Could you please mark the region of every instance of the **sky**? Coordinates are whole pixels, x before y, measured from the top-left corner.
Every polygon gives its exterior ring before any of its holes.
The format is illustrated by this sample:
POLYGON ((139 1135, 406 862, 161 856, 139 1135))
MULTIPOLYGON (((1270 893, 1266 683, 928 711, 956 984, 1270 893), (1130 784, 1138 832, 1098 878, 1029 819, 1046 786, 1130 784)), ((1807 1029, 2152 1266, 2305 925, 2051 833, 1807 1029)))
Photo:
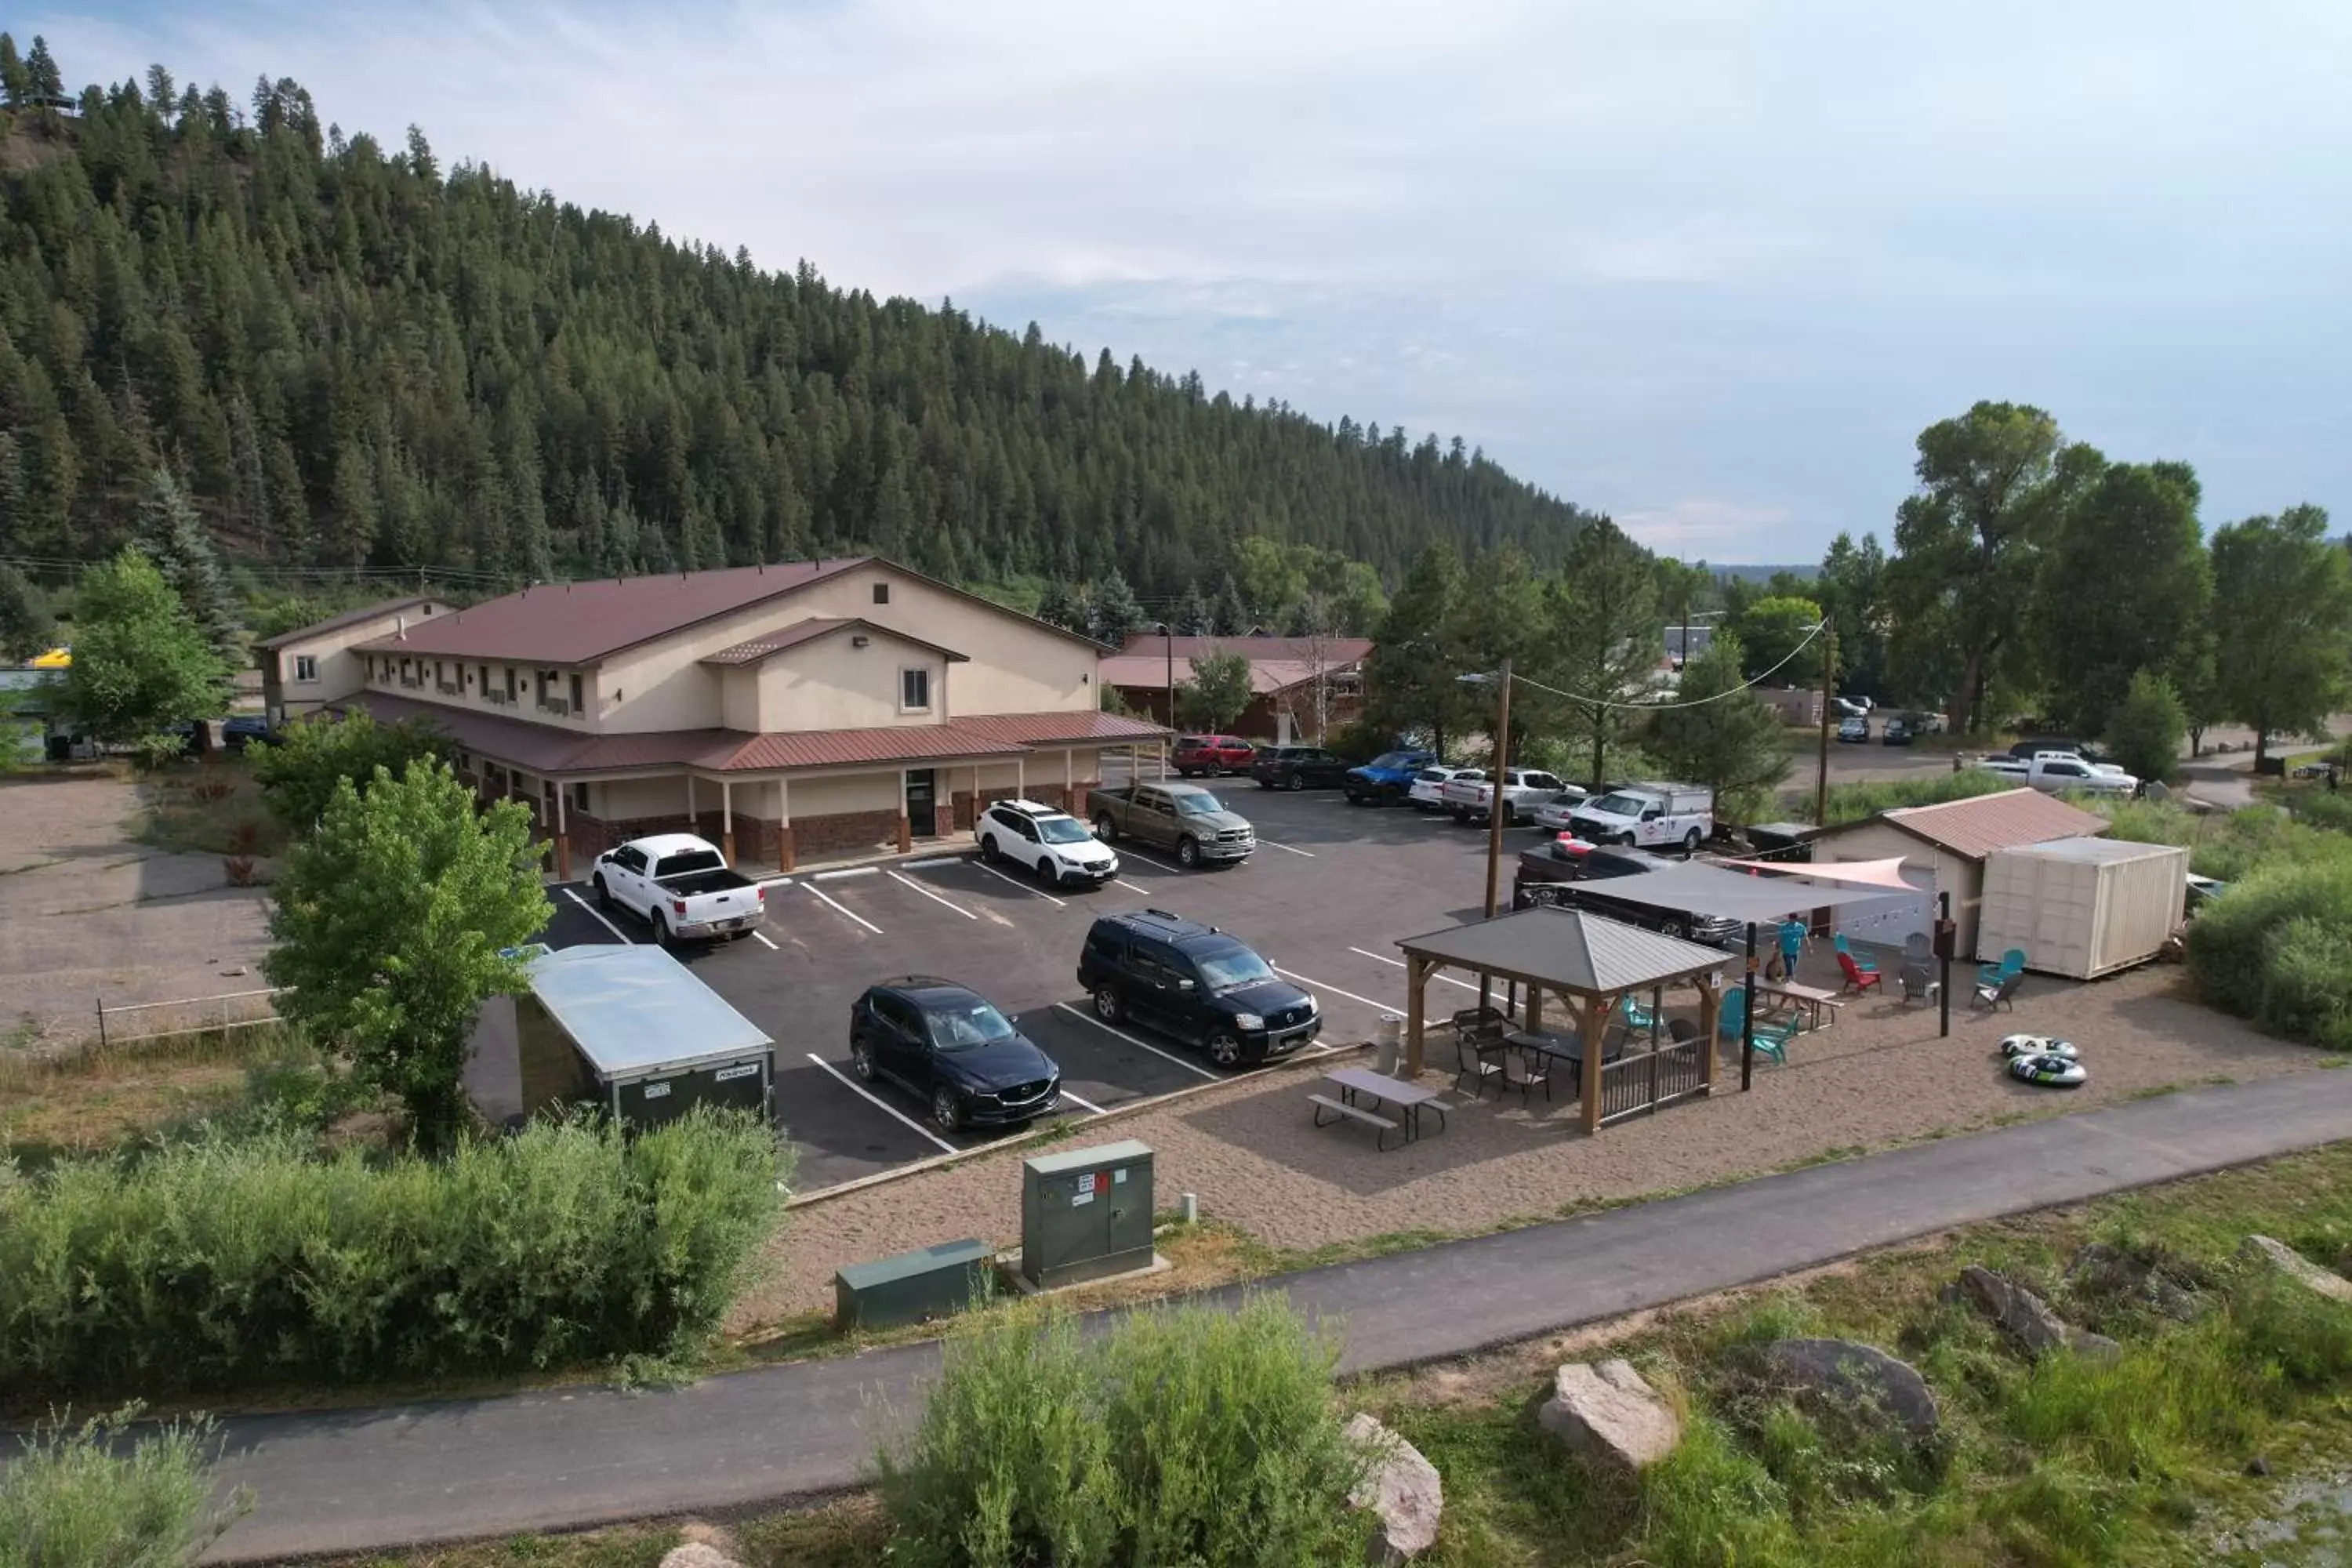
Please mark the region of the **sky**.
POLYGON ((956 304, 1009 328, 1150 364, 1315 416, 1462 437, 1526 479, 1617 520, 1654 548, 1714 563, 1811 562, 1838 531, 1890 532, 1921 427, 1986 398, 2037 403, 2115 459, 2185 458, 2203 478, 2207 526, 2308 500, 2352 523, 2352 8, 2336 0, 1353 0, 1348 5, 1233 0, 820 0, 770 5, 573 4, 289 5, 276 0, 31 0, 8 26, 47 37, 70 84, 134 76, 152 61, 243 99, 259 74, 301 81, 327 121, 394 142, 416 122, 438 154, 782 268, 805 258, 835 284, 956 304))

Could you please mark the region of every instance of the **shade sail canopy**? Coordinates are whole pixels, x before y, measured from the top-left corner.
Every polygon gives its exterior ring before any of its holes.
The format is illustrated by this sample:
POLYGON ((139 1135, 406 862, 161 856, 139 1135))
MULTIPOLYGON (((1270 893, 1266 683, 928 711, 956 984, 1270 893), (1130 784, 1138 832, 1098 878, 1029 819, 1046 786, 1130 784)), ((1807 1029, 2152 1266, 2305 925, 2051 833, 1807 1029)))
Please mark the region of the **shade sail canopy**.
POLYGON ((1790 914, 1848 904, 1885 900, 1888 890, 1879 887, 1843 889, 1790 879, 1763 877, 1694 861, 1640 875, 1609 879, 1602 886, 1609 900, 1676 912, 1757 923, 1780 921, 1790 914))
POLYGON ((551 952, 533 960, 529 969, 530 991, 603 1079, 613 1082, 767 1051, 772 1041, 665 950, 646 944, 598 944, 551 952))
POLYGON ((1900 857, 1865 862, 1786 863, 1765 860, 1726 860, 1724 866, 1763 871, 1786 878, 1802 878, 1816 881, 1908 892, 1917 889, 1903 877, 1904 860, 1900 857))
POLYGON ((1585 911, 1540 907, 1399 941, 1401 950, 1420 958, 1572 994, 1608 995, 1647 988, 1698 973, 1723 968, 1733 961, 1724 951, 1670 937, 1585 911))

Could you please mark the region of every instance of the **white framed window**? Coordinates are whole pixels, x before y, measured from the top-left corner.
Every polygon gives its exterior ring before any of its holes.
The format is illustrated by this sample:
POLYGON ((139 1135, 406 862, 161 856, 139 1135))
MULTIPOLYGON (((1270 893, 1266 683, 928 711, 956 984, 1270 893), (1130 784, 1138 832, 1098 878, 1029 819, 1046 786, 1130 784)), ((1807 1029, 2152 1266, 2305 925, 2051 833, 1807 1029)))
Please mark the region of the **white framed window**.
POLYGON ((901 711, 929 711, 931 706, 929 668, 913 668, 901 670, 901 711))
POLYGON ((294 680, 299 683, 314 683, 319 679, 316 656, 299 655, 294 658, 294 680))

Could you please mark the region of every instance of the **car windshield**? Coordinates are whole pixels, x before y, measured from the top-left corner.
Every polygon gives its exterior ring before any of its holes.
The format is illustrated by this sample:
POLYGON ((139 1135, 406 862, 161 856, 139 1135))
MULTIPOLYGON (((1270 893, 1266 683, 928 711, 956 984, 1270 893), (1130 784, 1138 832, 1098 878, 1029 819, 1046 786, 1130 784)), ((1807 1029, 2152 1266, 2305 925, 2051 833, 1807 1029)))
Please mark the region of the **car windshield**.
POLYGON ((1176 744, 1179 749, 1192 750, 1203 749, 1211 744, 1210 738, 1195 735, 1179 737, 1176 744))
POLYGON ((1465 769, 1452 774, 1452 782, 1475 783, 1484 782, 1486 776, 1483 771, 1472 769, 1465 769))
POLYGON ((1208 792, 1181 794, 1173 797, 1175 808, 1180 816, 1204 816, 1222 813, 1226 809, 1217 796, 1208 792))
POLYGON ((974 1048, 1013 1037, 1015 1032, 1010 1022, 992 1005, 976 999, 969 1003, 951 1006, 926 1007, 925 1014, 933 1043, 942 1051, 956 1051, 974 1048))
POLYGON ((1650 803, 1642 797, 1629 794, 1614 793, 1603 797, 1591 808, 1596 812, 1608 816, 1637 816, 1650 803))
POLYGON ((1066 844, 1085 841, 1091 837, 1090 830, 1073 817, 1061 816, 1036 819, 1035 826, 1043 841, 1053 844, 1066 844))
POLYGON ((1201 951, 1196 949, 1188 954, 1198 967, 1206 988, 1213 993, 1222 993, 1275 978, 1272 970, 1259 955, 1238 943, 1201 951))
POLYGON ((1368 765, 1374 769, 1390 770, 1400 769, 1412 765, 1416 759, 1410 752, 1389 752, 1377 757, 1368 765))

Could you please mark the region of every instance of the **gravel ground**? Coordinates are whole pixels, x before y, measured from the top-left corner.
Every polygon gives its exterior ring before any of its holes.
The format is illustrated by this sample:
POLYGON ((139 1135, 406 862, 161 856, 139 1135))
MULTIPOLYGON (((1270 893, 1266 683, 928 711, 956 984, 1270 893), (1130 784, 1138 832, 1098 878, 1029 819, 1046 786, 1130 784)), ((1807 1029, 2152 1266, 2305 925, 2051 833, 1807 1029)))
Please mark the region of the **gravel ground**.
MULTIPOLYGON (((1994 1016, 1956 1006, 1951 1038, 1938 1039, 1934 1009, 1907 1010, 1875 996, 1847 1005, 1837 1026, 1793 1042, 1786 1068, 1759 1062, 1753 1093, 1738 1093, 1736 1060, 1718 1072, 1718 1093, 1586 1136, 1572 1105, 1487 1100, 1452 1110, 1447 1131, 1404 1148, 1375 1152, 1369 1128, 1309 1126, 1310 1072, 1269 1074, 1112 1122, 1086 1142, 1138 1138, 1157 1151, 1158 1201, 1166 1209, 1186 1190, 1199 1194, 1202 1210, 1278 1248, 1301 1249, 1406 1230, 1468 1232, 1579 1205, 1704 1184, 1833 1152, 1982 1127, 2001 1120, 2084 1109, 2156 1089, 2221 1078, 2242 1080, 2320 1067, 2320 1053, 2263 1037, 2188 999, 2181 970, 2157 966, 2088 985, 2030 976, 2011 1012, 1994 1016), (2091 1082, 2071 1092, 2020 1085, 2002 1072, 1996 1045, 2012 1030, 2062 1036, 2082 1047, 2091 1082)), ((831 1275, 841 1265, 974 1234, 1018 1245, 1021 1150, 1011 1151, 822 1203, 793 1215, 772 1245, 773 1277, 737 1306, 734 1325, 744 1330, 830 1305, 831 1275)), ((1453 1068, 1451 1042, 1433 1036, 1429 1058, 1442 1085, 1453 1068)), ((1808 959, 1807 981, 1835 984, 1808 959)))

